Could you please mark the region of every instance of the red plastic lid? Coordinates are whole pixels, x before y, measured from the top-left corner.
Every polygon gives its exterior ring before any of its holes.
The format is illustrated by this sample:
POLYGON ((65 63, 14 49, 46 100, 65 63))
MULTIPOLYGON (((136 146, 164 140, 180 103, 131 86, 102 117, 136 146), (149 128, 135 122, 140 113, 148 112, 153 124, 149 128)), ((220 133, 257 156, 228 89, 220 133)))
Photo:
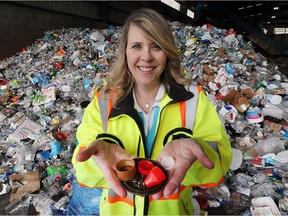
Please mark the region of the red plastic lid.
POLYGON ((6 85, 8 82, 6 80, 2 80, 0 83, 0 85, 6 85))
POLYGON ((151 188, 152 187, 160 184, 166 179, 166 175, 165 174, 161 168, 157 166, 155 166, 149 173, 146 177, 144 181, 144 185, 145 184, 147 188, 151 188))
POLYGON ((153 163, 147 160, 141 160, 140 162, 139 160, 138 166, 138 170, 140 174, 144 175, 148 175, 149 172, 153 169, 154 165, 153 163))

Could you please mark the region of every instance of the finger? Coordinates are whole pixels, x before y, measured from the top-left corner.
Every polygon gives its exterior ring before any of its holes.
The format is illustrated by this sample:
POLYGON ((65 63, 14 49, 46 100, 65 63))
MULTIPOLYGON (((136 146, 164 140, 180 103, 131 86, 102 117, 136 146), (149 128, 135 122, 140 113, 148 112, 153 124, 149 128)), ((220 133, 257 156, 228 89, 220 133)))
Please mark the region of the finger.
POLYGON ((214 164, 207 156, 207 155, 202 152, 198 154, 196 154, 197 158, 199 161, 205 168, 212 169, 214 168, 214 164))
POLYGON ((191 155, 194 155, 204 167, 210 169, 214 168, 214 163, 210 160, 201 147, 197 142, 195 143, 194 141, 193 149, 189 149, 192 150, 191 155))
POLYGON ((108 183, 116 194, 118 194, 120 197, 125 198, 127 195, 127 191, 124 189, 118 179, 118 182, 114 181, 109 181, 107 180, 108 183))
POLYGON ((77 154, 76 159, 77 161, 82 162, 87 160, 93 155, 97 153, 97 148, 95 144, 93 144, 95 143, 91 144, 85 149, 77 154))
POLYGON ((154 200, 158 200, 162 198, 160 197, 163 197, 163 190, 162 190, 158 192, 152 195, 152 196, 154 200))
POLYGON ((170 179, 164 189, 163 194, 166 198, 171 196, 177 188, 178 188, 185 176, 186 172, 184 168, 179 167, 177 168, 176 168, 173 174, 172 174, 170 179))
POLYGON ((116 194, 118 194, 120 197, 125 198, 127 196, 127 192, 123 187, 116 175, 114 171, 114 170, 106 172, 105 173, 104 175, 107 182, 116 194))

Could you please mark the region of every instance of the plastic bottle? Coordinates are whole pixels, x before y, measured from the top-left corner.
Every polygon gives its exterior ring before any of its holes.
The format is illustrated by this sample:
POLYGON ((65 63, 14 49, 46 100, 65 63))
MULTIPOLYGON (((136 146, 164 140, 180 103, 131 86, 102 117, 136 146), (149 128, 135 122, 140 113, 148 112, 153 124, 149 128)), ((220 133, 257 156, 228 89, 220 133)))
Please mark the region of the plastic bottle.
POLYGON ((42 180, 42 181, 44 188, 46 188, 47 189, 57 181, 61 179, 61 174, 58 170, 58 172, 56 172, 53 174, 49 176, 48 176, 42 180))
POLYGON ((58 202, 53 205, 55 208, 62 210, 64 210, 65 207, 68 202, 69 204, 70 198, 67 196, 63 196, 58 202))

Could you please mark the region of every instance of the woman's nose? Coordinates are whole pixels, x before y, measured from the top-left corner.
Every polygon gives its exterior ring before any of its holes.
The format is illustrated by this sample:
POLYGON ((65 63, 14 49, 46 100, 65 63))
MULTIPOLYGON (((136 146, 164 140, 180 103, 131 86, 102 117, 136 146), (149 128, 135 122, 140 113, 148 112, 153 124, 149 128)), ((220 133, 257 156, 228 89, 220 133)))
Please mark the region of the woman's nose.
POLYGON ((148 62, 153 60, 153 56, 150 49, 143 49, 141 55, 141 60, 144 61, 148 62))

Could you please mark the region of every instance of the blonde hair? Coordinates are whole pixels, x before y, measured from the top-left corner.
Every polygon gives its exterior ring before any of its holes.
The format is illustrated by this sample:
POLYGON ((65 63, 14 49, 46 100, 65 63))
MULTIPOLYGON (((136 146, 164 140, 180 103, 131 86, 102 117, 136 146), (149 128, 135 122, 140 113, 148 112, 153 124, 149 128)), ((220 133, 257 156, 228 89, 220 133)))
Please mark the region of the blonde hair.
POLYGON ((138 27, 144 32, 144 36, 159 46, 167 55, 167 60, 165 69, 160 78, 167 91, 170 85, 176 82, 180 84, 184 84, 190 82, 186 79, 184 79, 184 75, 181 71, 180 55, 176 47, 169 23, 155 10, 145 8, 136 11, 129 16, 124 25, 119 44, 117 59, 111 67, 110 69, 108 82, 105 92, 107 96, 112 90, 113 94, 112 103, 114 108, 120 102, 131 92, 135 85, 135 81, 131 73, 128 68, 126 56, 126 51, 129 28, 131 23, 135 24, 138 27))

